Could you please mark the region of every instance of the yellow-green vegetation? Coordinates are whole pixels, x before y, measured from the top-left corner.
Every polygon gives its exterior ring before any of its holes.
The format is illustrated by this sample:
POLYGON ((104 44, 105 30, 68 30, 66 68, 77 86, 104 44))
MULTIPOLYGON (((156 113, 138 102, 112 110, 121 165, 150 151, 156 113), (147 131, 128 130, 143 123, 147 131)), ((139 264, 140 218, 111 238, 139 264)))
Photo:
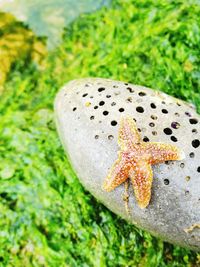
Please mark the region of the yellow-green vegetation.
POLYGON ((0 103, 0 224, 0 266, 50 266, 54 267, 75 266, 100 266, 177 267, 187 266, 194 267, 200 265, 200 254, 175 246, 168 244, 129 224, 112 213, 94 199, 80 184, 65 155, 56 132, 53 117, 53 103, 56 92, 66 82, 72 79, 91 76, 98 77, 107 77, 148 86, 168 93, 181 99, 194 102, 200 111, 200 7, 196 1, 138 0, 115 0, 109 9, 104 8, 94 13, 81 16, 66 29, 62 43, 58 48, 48 54, 46 68, 42 70, 35 64, 27 62, 25 66, 20 64, 15 64, 9 74, 0 103))
POLYGON ((13 65, 17 61, 22 64, 26 61, 34 60, 35 62, 40 63, 44 57, 46 49, 42 41, 35 37, 33 33, 22 25, 20 22, 16 22, 15 18, 12 15, 3 13, 0 12, 0 94, 3 88, 3 85, 10 70, 13 65))

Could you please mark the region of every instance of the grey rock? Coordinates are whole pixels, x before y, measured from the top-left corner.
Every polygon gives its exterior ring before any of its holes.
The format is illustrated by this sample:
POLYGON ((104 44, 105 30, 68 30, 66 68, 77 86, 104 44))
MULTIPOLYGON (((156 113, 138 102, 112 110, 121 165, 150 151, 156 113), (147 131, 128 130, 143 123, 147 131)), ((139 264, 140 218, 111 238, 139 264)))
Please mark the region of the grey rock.
POLYGON ((113 212, 136 225, 169 242, 200 251, 200 132, 200 117, 196 112, 193 106, 163 93, 147 88, 122 82, 98 78, 87 78, 72 81, 65 85, 58 94, 55 101, 55 109, 57 128, 64 147, 79 178, 84 187, 113 212), (143 138, 150 141, 164 142, 175 145, 183 150, 186 156, 183 161, 172 161, 153 166, 154 179, 150 204, 146 209, 140 209, 136 202, 131 184, 129 188, 129 215, 127 212, 123 198, 124 190, 124 184, 109 193, 102 190, 102 184, 111 166, 116 159, 119 148, 117 142, 119 120, 121 115, 129 115, 136 119, 138 127, 143 138))

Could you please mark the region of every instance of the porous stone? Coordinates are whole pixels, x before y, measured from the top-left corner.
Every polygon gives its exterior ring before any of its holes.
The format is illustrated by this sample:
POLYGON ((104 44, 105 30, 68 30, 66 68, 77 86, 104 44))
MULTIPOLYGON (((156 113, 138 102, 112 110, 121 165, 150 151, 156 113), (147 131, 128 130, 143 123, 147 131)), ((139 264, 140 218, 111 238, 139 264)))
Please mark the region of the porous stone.
POLYGON ((200 250, 200 117, 196 112, 193 106, 160 92, 144 87, 107 79, 95 78, 87 78, 72 81, 65 85, 58 94, 55 101, 55 110, 57 127, 62 143, 81 182, 93 195, 115 213, 134 224, 167 241, 196 250, 200 250), (102 190, 102 185, 110 167, 117 158, 117 152, 119 148, 117 142, 119 121, 121 116, 128 115, 135 119, 141 135, 144 141, 161 142, 172 144, 182 149, 186 156, 184 160, 178 161, 172 161, 153 166, 154 175, 151 200, 149 206, 144 209, 140 209, 136 202, 131 184, 129 188, 129 200, 128 204, 130 213, 129 215, 123 198, 124 190, 124 184, 109 193, 102 190))

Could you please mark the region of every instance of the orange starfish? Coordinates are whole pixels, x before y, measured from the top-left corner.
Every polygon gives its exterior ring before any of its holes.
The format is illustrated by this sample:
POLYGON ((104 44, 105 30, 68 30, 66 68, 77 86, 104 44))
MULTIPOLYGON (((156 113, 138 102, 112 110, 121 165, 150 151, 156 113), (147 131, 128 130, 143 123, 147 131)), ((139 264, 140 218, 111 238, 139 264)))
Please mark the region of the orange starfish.
POLYGON ((121 149, 118 153, 118 158, 111 168, 107 177, 104 182, 103 187, 104 191, 111 191, 129 178, 131 179, 138 204, 142 209, 148 206, 151 196, 151 191, 153 176, 151 165, 162 163, 166 161, 173 160, 180 160, 184 158, 184 153, 175 146, 168 144, 161 143, 157 142, 143 142, 140 136, 135 123, 131 117, 123 117, 120 123, 118 143, 121 149))

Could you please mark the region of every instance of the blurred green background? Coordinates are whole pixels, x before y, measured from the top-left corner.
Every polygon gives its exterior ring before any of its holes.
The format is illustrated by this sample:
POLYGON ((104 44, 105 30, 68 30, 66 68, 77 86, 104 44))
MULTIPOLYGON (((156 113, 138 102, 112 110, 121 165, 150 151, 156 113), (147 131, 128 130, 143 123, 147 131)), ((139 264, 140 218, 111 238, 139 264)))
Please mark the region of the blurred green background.
POLYGON ((92 0, 72 1, 65 0, 53 1, 1 1, 0 1, 0 178, 0 266, 28 266, 48 266, 52 267, 77 266, 136 266, 140 267, 187 266, 200 266, 200 254, 166 243, 131 225, 112 213, 89 194, 81 186, 66 157, 55 129, 53 114, 53 103, 56 93, 63 84, 72 79, 83 77, 103 77, 126 81, 158 89, 176 97, 194 103, 200 112, 200 1, 140 0, 127 0, 99 1, 92 0))

